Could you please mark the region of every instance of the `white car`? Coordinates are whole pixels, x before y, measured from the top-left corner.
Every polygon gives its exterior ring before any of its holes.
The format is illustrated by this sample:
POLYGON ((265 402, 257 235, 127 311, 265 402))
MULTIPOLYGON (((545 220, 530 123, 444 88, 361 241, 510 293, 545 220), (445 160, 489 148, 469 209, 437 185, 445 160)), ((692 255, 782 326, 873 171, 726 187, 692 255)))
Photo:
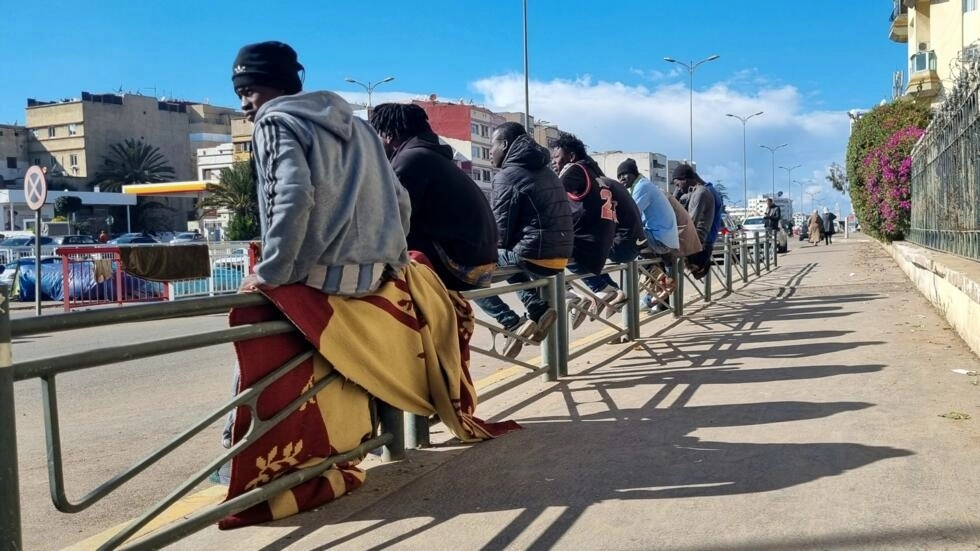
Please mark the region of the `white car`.
POLYGON ((249 254, 247 248, 237 248, 231 250, 214 260, 212 264, 212 268, 220 268, 235 269, 244 272, 248 271, 249 254))
MULTIPOLYGON (((765 236, 766 232, 765 219, 762 217, 749 217, 742 222, 741 227, 743 234, 746 238, 754 238, 753 233, 758 231, 761 240, 765 236)), ((782 226, 776 236, 777 242, 777 252, 784 253, 788 251, 788 236, 782 226)))

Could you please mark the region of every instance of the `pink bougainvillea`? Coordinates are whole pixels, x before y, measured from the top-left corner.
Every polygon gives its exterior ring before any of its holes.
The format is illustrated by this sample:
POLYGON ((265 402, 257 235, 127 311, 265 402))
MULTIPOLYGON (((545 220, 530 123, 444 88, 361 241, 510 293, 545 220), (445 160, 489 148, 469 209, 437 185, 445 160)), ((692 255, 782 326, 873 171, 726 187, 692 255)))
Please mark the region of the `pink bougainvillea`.
POLYGON ((898 131, 889 138, 885 144, 870 151, 861 161, 861 170, 864 178, 868 205, 873 208, 866 209, 864 222, 869 231, 888 240, 903 239, 909 228, 910 222, 911 194, 910 186, 912 162, 911 153, 913 147, 924 133, 924 129, 909 127, 898 131))

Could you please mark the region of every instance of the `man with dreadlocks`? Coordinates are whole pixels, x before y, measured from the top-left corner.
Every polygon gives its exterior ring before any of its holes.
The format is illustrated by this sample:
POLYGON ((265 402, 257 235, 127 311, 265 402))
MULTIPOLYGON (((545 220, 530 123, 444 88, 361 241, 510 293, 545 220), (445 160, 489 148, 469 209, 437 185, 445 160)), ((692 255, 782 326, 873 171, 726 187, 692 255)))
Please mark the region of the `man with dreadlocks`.
POLYGON ((422 252, 428 257, 435 271, 449 290, 461 291, 490 286, 497 259, 497 228, 489 203, 480 188, 454 163, 452 147, 441 144, 430 126, 426 112, 416 104, 384 103, 374 108, 370 118, 371 124, 380 135, 392 167, 411 199, 412 211, 407 241, 409 249, 422 252))

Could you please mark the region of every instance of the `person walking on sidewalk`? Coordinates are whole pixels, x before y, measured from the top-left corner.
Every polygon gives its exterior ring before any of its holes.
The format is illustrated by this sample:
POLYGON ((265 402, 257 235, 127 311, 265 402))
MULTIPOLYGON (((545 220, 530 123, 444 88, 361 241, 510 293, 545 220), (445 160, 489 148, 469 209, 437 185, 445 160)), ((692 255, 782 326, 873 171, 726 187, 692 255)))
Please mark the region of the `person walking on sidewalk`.
POLYGON ((370 122, 380 136, 395 173, 411 198, 411 222, 407 240, 409 249, 424 253, 447 288, 453 291, 463 291, 490 286, 497 259, 497 227, 488 201, 476 183, 453 162, 452 147, 441 144, 430 126, 426 112, 419 105, 386 103, 373 108, 370 122))
MULTIPOLYGON (((521 271, 507 279, 508 283, 521 283, 557 274, 564 270, 572 253, 573 233, 571 210, 563 188, 557 176, 549 167, 548 150, 534 142, 520 123, 506 122, 496 128, 491 137, 491 165, 501 169, 494 177, 492 184, 492 207, 498 231, 498 266, 517 266, 521 271)), ((520 317, 498 296, 476 299, 475 303, 506 329, 521 338, 507 338, 501 354, 513 358, 519 354, 523 346, 522 337, 540 343, 556 319, 556 314, 536 289, 519 291, 518 296, 527 309, 527 319, 520 317)))
POLYGON ((764 215, 765 227, 769 236, 774 238, 780 230, 780 223, 782 216, 780 207, 776 205, 771 197, 766 199, 767 205, 766 211, 764 215))
POLYGON ((822 221, 822 225, 824 233, 825 242, 826 246, 832 244, 832 236, 835 232, 836 225, 835 221, 837 217, 836 215, 829 211, 828 207, 824 207, 824 211, 822 221))
POLYGON ((809 242, 814 246, 818 246, 822 238, 823 221, 816 208, 808 220, 808 224, 809 242))

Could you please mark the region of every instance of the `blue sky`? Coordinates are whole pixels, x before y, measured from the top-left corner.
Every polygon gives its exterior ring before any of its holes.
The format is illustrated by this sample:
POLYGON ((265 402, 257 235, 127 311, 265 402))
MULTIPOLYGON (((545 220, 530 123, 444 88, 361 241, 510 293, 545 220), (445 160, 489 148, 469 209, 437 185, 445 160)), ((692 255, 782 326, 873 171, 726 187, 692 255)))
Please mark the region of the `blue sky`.
MULTIPOLYGON (((816 206, 847 207, 847 199, 830 190, 823 178, 829 163, 843 161, 848 129, 847 109, 871 107, 891 95, 891 73, 905 68, 905 46, 887 40, 891 2, 883 0, 829 0, 815 4, 782 0, 722 1, 611 0, 607 2, 528 0, 532 114, 579 135, 593 150, 656 151, 675 158, 688 158, 688 71, 663 61, 666 55, 686 62, 717 54, 722 57, 699 67, 694 78, 695 156, 703 177, 724 183, 736 200, 742 197, 742 127, 724 114, 766 113, 748 122, 748 195, 771 189, 771 154, 758 145, 790 144, 776 153, 776 165, 801 165, 791 176, 820 198, 816 206)), ((5 33, 0 34, 0 63, 4 76, 0 90, 0 123, 23 122, 26 97, 49 100, 117 90, 232 106, 237 104, 230 83, 231 65, 237 49, 244 43, 273 39, 293 44, 307 70, 306 89, 333 89, 353 101, 364 101, 363 90, 342 80, 348 76, 365 82, 397 77, 375 90, 374 103, 437 94, 441 99, 472 101, 496 110, 523 110, 522 1, 430 0, 422 3, 385 0, 354 4, 329 0, 281 2, 228 1, 152 3, 109 0, 93 4, 41 1, 4 6, 5 33)), ((787 172, 776 168, 776 190, 787 190, 787 172)), ((793 185, 792 196, 799 200, 801 186, 793 185)))

